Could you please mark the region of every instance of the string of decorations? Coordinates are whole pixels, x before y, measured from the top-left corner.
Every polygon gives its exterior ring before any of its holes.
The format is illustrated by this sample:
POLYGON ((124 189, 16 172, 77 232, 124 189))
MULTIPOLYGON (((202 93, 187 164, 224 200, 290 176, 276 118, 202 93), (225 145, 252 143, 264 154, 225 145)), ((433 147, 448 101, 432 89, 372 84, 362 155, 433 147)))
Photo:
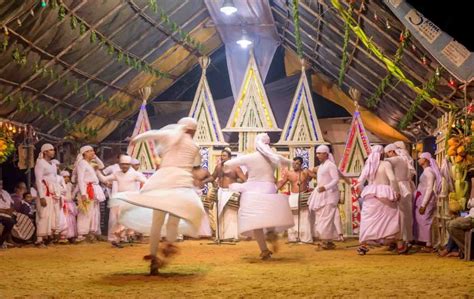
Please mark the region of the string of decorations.
MULTIPOLYGON (((413 118, 416 111, 424 100, 423 96, 420 92, 416 97, 409 108, 406 114, 401 119, 398 127, 402 130, 407 128, 407 127, 411 122, 413 118)), ((428 81, 423 84, 423 90, 424 90, 428 93, 430 93, 434 91, 436 86, 438 83, 440 77, 440 73, 436 72, 428 81)))
POLYGON ((181 41, 196 49, 200 55, 204 55, 205 49, 204 45, 199 42, 191 36, 189 32, 184 31, 176 22, 172 21, 167 13, 160 7, 158 5, 156 0, 149 0, 150 9, 156 14, 160 14, 160 20, 167 28, 172 33, 169 35, 174 35, 176 34, 181 41))
POLYGON ((0 164, 6 161, 15 151, 15 144, 14 139, 15 135, 20 134, 24 131, 26 132, 26 126, 20 126, 15 123, 1 119, 0 120, 0 164))
MULTIPOLYGON (((370 108, 374 108, 378 103, 380 99, 384 93, 390 82, 393 76, 389 71, 388 73, 382 80, 378 86, 376 90, 372 96, 366 100, 367 106, 370 108)), ((394 65, 398 65, 401 60, 410 35, 409 31, 406 30, 400 34, 400 39, 399 46, 395 54, 394 59, 394 65)))
POLYGON ((78 30, 81 36, 90 30, 90 35, 89 39, 91 44, 98 44, 101 48, 106 50, 107 54, 114 58, 117 62, 124 63, 128 66, 135 69, 135 70, 144 72, 159 78, 170 78, 171 74, 158 70, 137 56, 129 52, 126 52, 104 35, 93 29, 82 19, 76 15, 66 6, 65 6, 61 0, 51 0, 51 9, 58 9, 58 20, 62 21, 66 17, 68 10, 70 14, 70 26, 72 30, 78 30))
POLYGON ((89 137, 93 137, 97 135, 98 131, 96 128, 92 128, 78 123, 69 119, 69 117, 65 117, 60 113, 54 110, 48 111, 48 107, 37 101, 26 101, 22 95, 17 96, 9 96, 5 97, 5 103, 8 105, 14 103, 19 112, 35 112, 55 122, 58 122, 65 127, 64 128, 67 133, 73 132, 78 132, 83 134, 89 137))
POLYGON ((349 26, 346 22, 344 25, 344 34, 342 52, 342 57, 339 71, 338 82, 338 86, 341 87, 343 83, 344 78, 346 71, 348 59, 348 54, 347 52, 348 44, 350 36, 350 30, 349 26))
POLYGON ((394 62, 384 55, 380 49, 374 44, 370 38, 368 38, 366 34, 349 13, 348 11, 343 8, 339 0, 331 0, 332 5, 339 11, 339 13, 346 23, 348 23, 352 31, 358 36, 360 40, 364 45, 373 55, 379 59, 385 64, 387 69, 395 78, 404 83, 414 91, 418 94, 421 95, 422 99, 427 101, 434 105, 450 109, 454 109, 454 105, 445 101, 440 100, 433 97, 426 90, 415 85, 412 81, 407 78, 403 72, 394 62))
POLYGON ((301 36, 300 30, 299 15, 299 9, 298 11, 299 5, 299 0, 293 0, 292 4, 292 14, 294 27, 295 33, 295 40, 296 44, 297 54, 300 59, 303 59, 303 52, 301 36))

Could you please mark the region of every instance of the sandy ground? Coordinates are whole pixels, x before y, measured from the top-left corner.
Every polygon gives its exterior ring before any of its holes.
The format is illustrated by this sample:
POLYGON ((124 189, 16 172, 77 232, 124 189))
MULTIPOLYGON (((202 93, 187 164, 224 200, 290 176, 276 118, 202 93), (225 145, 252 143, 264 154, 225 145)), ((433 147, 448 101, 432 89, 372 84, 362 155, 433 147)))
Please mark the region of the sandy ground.
POLYGON ((207 245, 207 240, 180 242, 180 255, 173 259, 170 265, 162 270, 162 275, 158 277, 146 276, 149 267, 141 258, 147 251, 148 245, 138 245, 121 249, 113 249, 106 243, 55 246, 45 249, 19 248, 0 251, 0 298, 23 297, 85 298, 118 297, 126 298, 237 297, 375 297, 474 297, 474 262, 465 262, 455 258, 439 258, 431 254, 415 254, 407 256, 396 256, 382 248, 372 249, 367 256, 358 256, 355 251, 354 241, 338 244, 338 249, 333 251, 321 251, 310 245, 289 245, 281 243, 281 251, 270 261, 259 261, 257 246, 255 242, 241 242, 236 245, 207 245))

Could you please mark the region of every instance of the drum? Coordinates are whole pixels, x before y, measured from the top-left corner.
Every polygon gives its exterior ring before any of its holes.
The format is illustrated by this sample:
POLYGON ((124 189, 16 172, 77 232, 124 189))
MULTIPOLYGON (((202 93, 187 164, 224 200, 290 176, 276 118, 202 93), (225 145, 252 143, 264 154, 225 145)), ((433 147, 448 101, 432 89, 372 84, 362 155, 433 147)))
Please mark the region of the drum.
POLYGON ((301 208, 308 208, 308 201, 311 194, 311 192, 304 192, 306 193, 301 193, 300 198, 301 208))
POLYGON ((240 205, 240 193, 236 192, 234 192, 229 199, 226 206, 231 207, 237 209, 239 209, 240 205))
POLYGON ((17 222, 14 226, 12 230, 12 236, 18 239, 26 241, 30 239, 33 235, 35 231, 35 227, 33 222, 27 215, 15 212, 14 215, 16 216, 16 220, 17 222))
POLYGON ((212 210, 214 205, 214 201, 209 201, 209 197, 205 195, 203 195, 202 194, 201 199, 203 203, 204 208, 209 211, 212 210))

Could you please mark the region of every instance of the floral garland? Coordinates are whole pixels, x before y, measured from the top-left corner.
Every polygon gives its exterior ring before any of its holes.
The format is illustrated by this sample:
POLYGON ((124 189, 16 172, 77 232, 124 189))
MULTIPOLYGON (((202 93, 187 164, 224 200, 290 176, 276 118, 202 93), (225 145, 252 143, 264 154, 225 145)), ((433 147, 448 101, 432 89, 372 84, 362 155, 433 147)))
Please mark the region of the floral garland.
MULTIPOLYGON (((391 80, 393 75, 389 72, 382 80, 374 93, 366 102, 369 108, 374 108, 378 103, 381 97, 385 91, 391 80)), ((398 65, 401 60, 409 38, 410 34, 408 30, 405 30, 400 37, 400 43, 394 57, 394 65, 398 65)))
POLYGON ((347 51, 349 38, 350 32, 350 28, 348 24, 349 23, 345 23, 344 30, 344 35, 342 51, 342 56, 340 68, 339 70, 338 85, 340 87, 342 86, 344 78, 346 71, 348 59, 348 55, 347 51))
MULTIPOLYGON (((411 105, 407 112, 403 117, 400 122, 398 127, 402 130, 405 129, 412 120, 416 111, 423 101, 424 100, 423 95, 424 94, 419 93, 414 100, 411 105)), ((426 93, 430 93, 434 91, 440 77, 440 73, 436 73, 435 75, 430 78, 427 82, 423 84, 423 89, 426 93)))
POLYGON ((298 57, 301 59, 303 58, 303 53, 301 35, 300 31, 299 16, 299 9, 298 11, 299 5, 299 0, 293 0, 292 5, 293 3, 292 10, 292 14, 294 26, 296 47, 298 57))
POLYGON ((407 78, 403 72, 395 63, 385 56, 382 52, 372 41, 366 34, 353 18, 342 6, 339 0, 331 0, 332 5, 338 10, 341 16, 347 24, 348 23, 352 31, 357 35, 359 39, 370 52, 379 59, 386 65, 387 69, 395 78, 404 83, 412 89, 416 93, 421 95, 421 99, 427 101, 433 105, 450 109, 452 109, 456 107, 451 103, 437 99, 431 96, 426 90, 415 85, 412 81, 407 78))
POLYGON ((0 131, 0 164, 6 161, 9 157, 11 155, 15 152, 15 145, 14 141, 11 136, 2 131, 0 131))
POLYGON ((152 11, 156 14, 160 14, 160 21, 171 31, 171 35, 177 34, 181 41, 184 42, 190 46, 195 48, 201 55, 206 51, 204 45, 199 42, 195 39, 191 37, 190 33, 185 31, 175 22, 170 19, 170 18, 162 8, 158 6, 156 0, 149 0, 149 4, 152 11))
POLYGON ((71 14, 70 21, 70 26, 73 31, 79 29, 79 34, 82 35, 89 30, 90 32, 90 42, 95 44, 97 43, 108 52, 106 53, 114 58, 118 62, 123 62, 138 71, 142 71, 159 78, 170 78, 171 76, 169 73, 163 72, 153 67, 138 57, 130 53, 125 52, 99 32, 89 27, 84 20, 73 14, 71 10, 63 4, 61 0, 53 0, 50 7, 54 9, 58 8, 58 20, 62 22, 66 16, 68 10, 71 14))
POLYGON ((21 94, 18 98, 14 96, 9 96, 5 97, 5 103, 8 105, 15 102, 18 111, 23 112, 35 112, 39 113, 43 116, 53 121, 58 122, 63 125, 66 132, 69 133, 73 131, 78 132, 84 134, 88 137, 93 137, 97 136, 98 129, 82 125, 76 122, 72 121, 67 117, 62 116, 61 114, 55 111, 48 111, 46 106, 41 103, 37 101, 26 101, 21 94))

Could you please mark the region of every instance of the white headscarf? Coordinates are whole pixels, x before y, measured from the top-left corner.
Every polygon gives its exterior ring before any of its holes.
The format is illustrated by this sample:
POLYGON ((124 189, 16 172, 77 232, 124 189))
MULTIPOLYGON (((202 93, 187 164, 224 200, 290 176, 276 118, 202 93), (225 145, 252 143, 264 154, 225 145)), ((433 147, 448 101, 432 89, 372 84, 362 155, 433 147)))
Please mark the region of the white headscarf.
POLYGON ((140 161, 138 159, 134 158, 132 158, 131 163, 133 165, 140 165, 140 161))
POLYGON ((335 161, 334 157, 330 151, 329 147, 326 145, 319 145, 316 150, 316 153, 327 153, 328 155, 328 160, 334 163, 335 163, 335 161))
POLYGON ((396 153, 400 156, 401 156, 405 157, 409 159, 409 161, 413 161, 413 159, 407 150, 404 142, 402 141, 397 141, 393 143, 397 148, 396 153))
POLYGON ((80 161, 84 160, 83 154, 88 151, 93 150, 93 147, 89 145, 84 145, 86 146, 81 147, 75 161, 73 171, 72 177, 72 181, 74 182, 76 181, 77 173, 77 167, 80 161))
POLYGON ((189 117, 186 117, 182 118, 176 123, 183 126, 187 129, 192 130, 196 130, 197 128, 197 121, 193 118, 189 117))
POLYGON ((42 145, 40 152, 38 156, 38 159, 43 159, 44 157, 44 152, 49 150, 53 150, 54 148, 54 146, 52 144, 46 143, 42 145))
POLYGON ((278 165, 280 162, 280 156, 272 151, 272 150, 269 145, 270 141, 270 139, 267 133, 261 133, 256 136, 255 142, 256 150, 271 161, 273 164, 278 165))
POLYGON ((380 145, 375 145, 371 147, 371 152, 368 157, 361 174, 362 177, 366 177, 369 181, 373 181, 375 179, 375 175, 377 170, 380 163, 380 158, 383 151, 383 147, 380 145))
POLYGON ((436 161, 429 152, 422 152, 419 157, 427 160, 430 162, 430 166, 433 170, 435 172, 436 180, 436 191, 439 192, 441 191, 441 174, 438 166, 436 161))
POLYGON ((132 158, 130 156, 126 155, 121 155, 119 159, 119 164, 131 164, 132 162, 132 158))
POLYGON ((394 144, 390 144, 386 145, 384 149, 384 153, 387 153, 391 151, 395 151, 398 155, 397 149, 398 150, 397 146, 394 144))

